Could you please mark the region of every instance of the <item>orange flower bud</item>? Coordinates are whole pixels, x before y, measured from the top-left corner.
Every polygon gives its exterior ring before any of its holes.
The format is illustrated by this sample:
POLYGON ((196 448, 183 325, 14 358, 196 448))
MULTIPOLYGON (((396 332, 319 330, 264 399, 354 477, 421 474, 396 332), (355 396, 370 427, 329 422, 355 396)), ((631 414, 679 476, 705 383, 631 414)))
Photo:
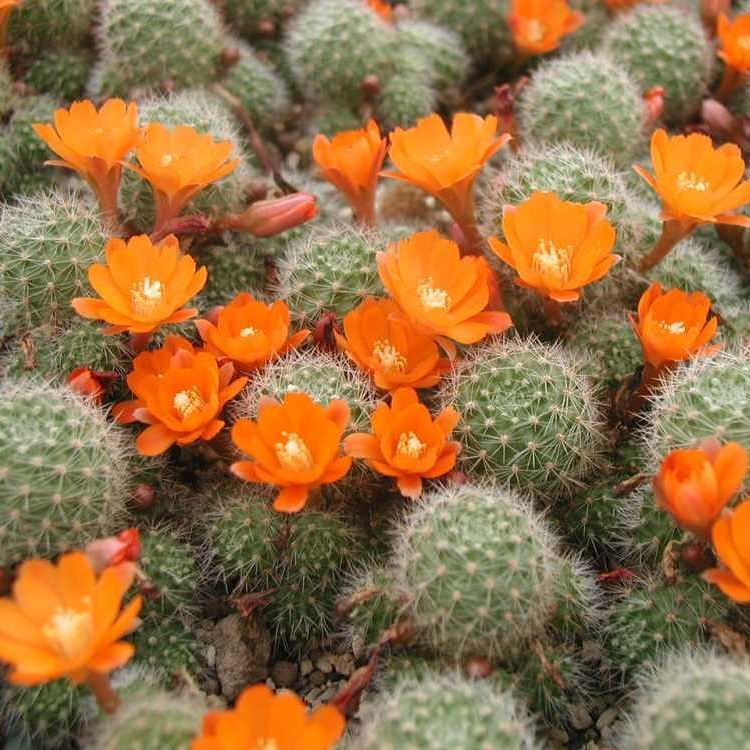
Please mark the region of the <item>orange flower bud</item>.
POLYGON ((106 371, 94 371, 86 367, 80 367, 73 370, 68 377, 67 381, 70 388, 79 394, 92 400, 95 404, 100 405, 103 403, 107 388, 110 383, 117 378, 117 373, 106 371))
POLYGON ((714 524, 711 535, 716 554, 722 566, 703 573, 704 579, 718 586, 724 594, 739 604, 750 604, 750 500, 745 500, 733 512, 729 511, 714 524))
POLYGON ((139 529, 131 528, 123 531, 115 537, 110 537, 93 541, 86 545, 84 552, 97 573, 101 573, 106 568, 118 565, 124 562, 136 562, 139 558, 141 547, 139 529))
POLYGON ((222 218, 220 223, 234 230, 247 232, 257 237, 271 237, 301 225, 315 218, 318 212, 315 196, 298 192, 275 199, 257 201, 249 206, 243 213, 222 218))
POLYGON ((718 15, 717 26, 717 32, 720 48, 717 53, 727 66, 745 74, 750 73, 750 15, 742 14, 730 21, 724 12, 718 15))
POLYGON ((579 29, 585 21, 585 15, 579 11, 573 11, 566 0, 513 0, 508 21, 515 45, 519 51, 525 55, 538 55, 553 51, 558 48, 563 38, 579 29))

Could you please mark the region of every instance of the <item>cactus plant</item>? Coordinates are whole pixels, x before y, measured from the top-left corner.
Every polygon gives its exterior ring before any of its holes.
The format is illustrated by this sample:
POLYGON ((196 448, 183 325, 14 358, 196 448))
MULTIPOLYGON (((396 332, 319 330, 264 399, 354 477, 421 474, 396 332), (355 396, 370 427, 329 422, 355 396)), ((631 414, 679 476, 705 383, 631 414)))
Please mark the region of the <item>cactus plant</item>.
POLYGON ((425 59, 434 77, 434 83, 439 91, 460 86, 468 74, 469 60, 461 39, 456 32, 428 21, 416 19, 408 19, 398 25, 399 44, 412 49, 425 59))
POLYGON ((437 106, 437 94, 433 81, 432 68, 422 55, 407 46, 401 49, 399 56, 399 70, 383 83, 377 101, 378 118, 389 128, 400 127, 408 128, 416 124, 417 120, 430 114, 437 106))
POLYGON ((82 98, 87 82, 90 69, 93 63, 94 57, 93 53, 87 49, 61 49, 55 48, 43 52, 36 58, 25 74, 24 81, 37 92, 51 95, 58 99, 70 101, 82 98))
POLYGON ((712 78, 714 58, 713 48, 702 27, 698 16, 673 5, 659 6, 643 5, 622 16, 611 24, 604 37, 602 45, 615 61, 629 71, 644 91, 659 85, 665 89, 665 104, 664 117, 670 124, 682 124, 695 114, 712 78))
POLYGON ((21 47, 22 51, 33 56, 42 53, 48 46, 51 40, 65 40, 66 45, 74 46, 84 42, 90 34, 95 6, 95 0, 26 0, 19 8, 15 9, 11 17, 9 35, 12 43, 21 47))
POLYGON ((520 138, 555 143, 568 143, 580 147, 590 147, 611 158, 627 169, 645 145, 646 108, 638 88, 626 70, 606 54, 581 51, 552 60, 540 66, 535 72, 530 82, 523 90, 518 103, 517 113, 520 138))
POLYGON ((292 17, 304 3, 304 0, 227 0, 224 4, 227 19, 242 35, 252 39, 256 37, 266 37, 278 31, 288 19, 292 17))
POLYGON ((458 460, 466 472, 488 475, 538 496, 549 499, 570 493, 596 465, 603 445, 602 422, 592 388, 582 372, 580 363, 559 346, 547 346, 533 339, 516 339, 489 344, 476 350, 446 378, 440 392, 440 401, 457 409, 463 418, 455 433, 463 449, 458 460))
POLYGON ((191 675, 199 671, 198 657, 201 647, 189 622, 179 616, 171 615, 162 615, 156 612, 144 614, 142 623, 130 638, 135 648, 136 655, 133 664, 146 667, 161 678, 165 679, 180 671, 186 671, 191 675))

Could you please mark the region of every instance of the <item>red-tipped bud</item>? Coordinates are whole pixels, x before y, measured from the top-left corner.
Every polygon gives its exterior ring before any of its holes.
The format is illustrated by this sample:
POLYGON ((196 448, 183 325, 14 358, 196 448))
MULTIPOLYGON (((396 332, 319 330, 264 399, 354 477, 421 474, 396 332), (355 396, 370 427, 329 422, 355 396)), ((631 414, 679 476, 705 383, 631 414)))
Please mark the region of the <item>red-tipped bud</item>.
POLYGON ((68 377, 67 381, 70 388, 80 395, 89 398, 98 405, 102 405, 108 386, 118 377, 117 373, 108 371, 97 371, 84 367, 79 367, 72 371, 68 377))
POLYGON ((736 120, 734 116, 725 105, 714 99, 705 99, 701 106, 701 114, 703 122, 706 124, 711 132, 725 136, 734 132, 736 125, 736 120))
POLYGON ((468 679, 476 681, 486 679, 495 671, 493 666, 485 657, 473 657, 463 665, 463 670, 468 679))
POLYGON ((125 562, 136 562, 139 556, 141 547, 138 528, 131 528, 123 531, 115 537, 110 537, 93 541, 86 545, 84 551, 95 570, 100 572, 109 567, 115 566, 125 562))
POLYGON ((361 84, 361 89, 364 95, 369 99, 374 99, 380 94, 381 86, 380 78, 375 74, 368 74, 363 77, 361 84))
POLYGON ((316 198, 312 195, 304 193, 294 193, 280 198, 260 201, 253 204, 241 214, 226 217, 225 222, 230 228, 241 231, 245 231, 258 237, 267 237, 276 235, 305 223, 314 218, 317 214, 316 198))
POLYGON ((655 124, 661 117, 664 111, 665 101, 665 89, 661 86, 654 86, 646 91, 643 98, 647 111, 648 119, 651 124, 655 124))
POLYGON ((731 0, 700 0, 700 9, 701 19, 709 36, 715 36, 718 16, 722 14, 729 15, 731 4, 731 0))
POLYGON ((136 486, 131 496, 131 502, 133 506, 143 510, 150 508, 156 501, 156 492, 149 484, 141 483, 136 486))

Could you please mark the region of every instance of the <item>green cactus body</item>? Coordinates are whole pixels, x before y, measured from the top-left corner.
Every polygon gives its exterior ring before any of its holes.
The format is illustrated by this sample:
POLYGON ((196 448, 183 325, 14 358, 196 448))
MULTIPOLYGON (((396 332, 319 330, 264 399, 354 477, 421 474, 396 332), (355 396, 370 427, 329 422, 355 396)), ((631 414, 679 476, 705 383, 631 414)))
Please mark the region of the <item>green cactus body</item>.
POLYGON ((391 690, 376 696, 372 701, 363 705, 361 733, 350 746, 359 750, 426 750, 436 748, 460 748, 464 750, 534 750, 538 748, 528 719, 509 693, 496 690, 488 681, 472 682, 458 674, 425 673, 420 678, 405 678, 391 690))
POLYGON ((94 54, 89 49, 63 49, 55 48, 44 52, 37 57, 26 73, 24 81, 38 93, 45 93, 65 101, 71 101, 82 98, 87 83, 90 70, 94 60, 94 54))
POLYGON ((163 615, 154 612, 144 615, 142 623, 130 638, 135 648, 134 664, 147 667, 160 676, 166 677, 185 669, 190 674, 195 674, 199 669, 198 656, 201 646, 187 621, 178 616, 163 615))
POLYGON ((21 47, 24 52, 33 56, 47 49, 51 43, 64 42, 66 46, 72 46, 85 42, 90 33, 92 20, 95 15, 96 0, 26 0, 13 11, 10 20, 9 35, 11 43, 21 47))
POLYGON ((4 114, 10 112, 13 108, 16 102, 16 97, 13 90, 13 79, 7 63, 0 63, 0 114, 4 114))
POLYGON ((107 0, 103 3, 98 31, 100 57, 89 85, 94 96, 128 96, 134 88, 157 88, 169 82, 180 88, 206 84, 215 78, 224 44, 222 23, 216 7, 207 0, 172 0, 168 4, 158 0, 107 0))
POLYGON ((87 286, 88 267, 101 258, 108 235, 96 208, 73 194, 51 191, 20 198, 15 203, 4 206, 0 218, 0 295, 9 309, 5 333, 20 333, 37 325, 63 321, 76 316, 70 304, 72 299, 83 294, 87 286))
POLYGON ((257 244, 243 243, 231 239, 228 245, 213 245, 202 248, 195 254, 196 262, 207 267, 208 279, 195 306, 204 311, 218 305, 226 305, 239 293, 248 292, 257 299, 265 297, 266 269, 266 259, 257 244))
POLYGON ((653 666, 670 651, 679 648, 695 648, 703 641, 706 622, 721 619, 726 611, 726 601, 720 593, 715 592, 699 578, 693 577, 669 586, 661 580, 651 579, 628 590, 611 607, 607 614, 604 644, 611 668, 625 680, 630 680, 641 668, 653 666))
POLYGON ((693 750, 736 750, 746 747, 750 733, 750 718, 746 709, 750 702, 750 669, 746 663, 727 656, 708 653, 690 653, 683 651, 673 655, 666 663, 643 677, 623 735, 617 739, 617 747, 623 750, 672 750, 676 748, 689 748, 693 750))
POLYGON ((478 349, 454 370, 439 392, 442 405, 455 407, 463 417, 455 433, 463 449, 459 457, 460 463, 469 474, 487 475, 549 500, 572 491, 597 463, 603 441, 601 419, 591 386, 582 374, 580 363, 559 347, 544 345, 534 340, 518 339, 494 343, 478 349))
POLYGON ((628 69, 644 91, 656 86, 661 86, 666 90, 664 118, 671 124, 683 124, 695 114, 707 89, 713 73, 714 52, 697 15, 671 5, 656 6, 644 4, 621 16, 609 28, 601 44, 617 63, 628 69))
POLYGON ((425 59, 434 77, 434 82, 438 90, 459 87, 465 79, 469 71, 469 60, 463 42, 456 32, 428 21, 416 19, 410 19, 398 24, 399 44, 411 48, 425 59))
POLYGON ((281 28, 285 22, 295 14, 304 3, 304 0, 228 0, 224 3, 227 19, 242 35, 252 39, 259 36, 268 37, 267 30, 263 29, 264 24, 273 24, 275 32, 281 28))
POLYGON ((360 129, 363 125, 362 118, 346 107, 332 106, 324 106, 317 109, 312 116, 310 126, 309 132, 312 137, 318 134, 322 134, 330 138, 343 131, 360 129))
POLYGON ((628 169, 645 144, 646 114, 645 105, 638 88, 626 70, 606 54, 582 51, 551 60, 538 68, 520 96, 517 109, 519 131, 522 138, 555 143, 569 143, 578 147, 593 148, 628 169))
POLYGON ((23 380, 15 381, 6 380, 0 389, 0 515, 4 520, 0 528, 0 565, 6 565, 28 557, 45 557, 70 549, 111 531, 124 509, 129 487, 129 441, 122 430, 107 420, 101 410, 78 397, 64 386, 56 387, 23 380))
MULTIPOLYGON (((388 128, 401 127, 407 128, 413 126, 417 120, 428 115, 437 108, 437 93, 433 80, 434 76, 432 67, 424 56, 410 47, 408 39, 406 45, 400 44, 396 46, 399 62, 398 69, 383 84, 377 100, 377 109, 380 119, 388 128)), ((399 36, 398 41, 403 42, 399 36)))

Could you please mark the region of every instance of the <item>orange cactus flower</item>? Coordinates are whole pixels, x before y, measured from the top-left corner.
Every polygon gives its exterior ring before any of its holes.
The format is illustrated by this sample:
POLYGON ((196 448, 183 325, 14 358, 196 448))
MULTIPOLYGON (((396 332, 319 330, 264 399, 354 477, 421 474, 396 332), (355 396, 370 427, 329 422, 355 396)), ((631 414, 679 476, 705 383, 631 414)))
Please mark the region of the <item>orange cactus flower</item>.
POLYGON ((714 549, 722 567, 703 572, 704 579, 718 586, 724 594, 739 604, 750 604, 750 500, 745 500, 733 511, 725 511, 724 516, 714 524, 711 535, 714 549))
POLYGON ((91 285, 101 298, 75 298, 72 304, 77 313, 85 318, 104 321, 111 324, 106 333, 151 333, 164 324, 183 322, 195 316, 198 310, 182 307, 203 288, 208 274, 204 266, 197 270, 193 257, 181 254, 177 239, 170 235, 157 246, 153 245, 147 235, 132 237, 126 242, 118 238, 109 239, 106 249, 106 265, 95 264, 89 268, 88 277, 91 285))
POLYGON ((11 13, 15 8, 19 6, 22 0, 0 0, 0 50, 7 55, 7 31, 11 13))
POLYGON ((363 370, 369 373, 378 387, 385 390, 391 390, 404 386, 416 388, 428 388, 438 384, 442 374, 451 369, 450 361, 440 357, 439 350, 432 336, 420 334, 392 300, 368 298, 343 318, 344 336, 334 332, 339 347, 363 370))
POLYGON ((615 242, 615 230, 605 217, 606 207, 597 201, 584 204, 563 201, 552 193, 537 192, 517 207, 505 206, 503 210, 503 229, 508 245, 495 238, 488 238, 493 252, 518 273, 517 284, 559 302, 570 302, 580 298, 580 288, 602 278, 620 258, 611 252, 615 242))
POLYGON ((257 301, 248 293, 240 293, 227 305, 219 309, 215 325, 207 320, 197 320, 195 324, 205 344, 205 349, 218 357, 231 359, 242 371, 249 371, 260 366, 291 348, 298 346, 307 338, 310 332, 306 329, 289 336, 290 312, 285 302, 278 300, 269 305, 257 301))
POLYGON ((657 370, 671 363, 717 351, 718 346, 706 346, 717 331, 718 321, 716 317, 707 320, 711 305, 709 298, 701 292, 688 293, 675 288, 663 294, 660 283, 653 283, 640 299, 637 320, 630 314, 630 321, 641 343, 645 362, 657 370))
POLYGON ((314 138, 312 153, 324 179, 331 183, 344 194, 354 210, 355 215, 362 223, 372 226, 375 222, 375 200, 379 173, 386 153, 386 140, 381 137, 380 131, 375 121, 371 119, 364 129, 340 132, 330 140, 321 133, 314 138))
POLYGON ((676 450, 670 453, 662 463, 653 483, 658 503, 672 515, 678 525, 703 538, 708 538, 713 524, 718 518, 726 504, 739 492, 748 469, 748 454, 742 446, 735 442, 728 443, 722 447, 718 439, 713 438, 704 441, 696 450, 676 450))
POLYGON ((74 102, 69 109, 57 109, 54 116, 54 125, 36 123, 32 126, 37 134, 60 159, 46 162, 50 164, 72 169, 85 179, 94 191, 105 214, 116 223, 117 215, 117 198, 122 172, 122 161, 138 142, 139 135, 137 106, 135 102, 127 104, 119 99, 109 99, 97 110, 92 102, 87 100, 74 102))
POLYGON ((450 354, 455 354, 455 348, 447 339, 466 344, 476 343, 489 334, 503 332, 513 324, 507 313, 487 310, 493 278, 490 267, 483 257, 461 257, 457 244, 441 237, 436 230, 419 233, 388 247, 388 251, 377 253, 378 271, 385 288, 419 333, 436 337, 450 354))
POLYGON ((584 24, 585 16, 579 11, 572 11, 566 0, 513 0, 508 21, 516 48, 524 55, 537 55, 549 52, 558 48, 563 37, 576 31, 584 24))
POLYGON ((725 101, 750 77, 750 15, 742 14, 730 21, 725 13, 719 13, 716 27, 720 48, 717 53, 724 62, 726 67, 716 97, 721 101, 725 101))
POLYGON ((246 376, 233 379, 234 367, 230 361, 219 368, 215 355, 205 352, 192 354, 183 349, 172 356, 168 370, 162 375, 142 375, 132 381, 135 392, 143 402, 145 406, 133 410, 132 415, 136 420, 149 425, 137 438, 136 447, 141 454, 148 456, 160 455, 176 443, 182 446, 201 440, 210 440, 218 434, 225 424, 218 416, 226 403, 230 400, 243 388, 247 381, 246 376))
POLYGON ((423 479, 442 477, 453 469, 460 447, 457 442, 447 441, 460 418, 459 412, 447 407, 433 420, 427 408, 419 402, 416 392, 413 388, 400 388, 392 395, 391 406, 383 404, 376 409, 371 418, 372 433, 354 433, 344 440, 344 451, 352 457, 365 460, 368 465, 381 474, 396 478, 397 485, 402 495, 412 499, 418 498, 422 493, 423 479))
POLYGON ((178 216, 187 202, 208 185, 219 180, 234 171, 239 163, 239 159, 230 160, 233 146, 229 141, 215 142, 211 135, 198 133, 194 128, 187 126, 178 126, 170 130, 158 123, 151 123, 144 129, 135 153, 140 165, 125 163, 150 183, 153 190, 157 209, 156 228, 163 227, 166 222, 178 216))
POLYGON ((257 421, 241 419, 232 428, 232 440, 241 451, 254 460, 233 463, 231 470, 236 476, 247 481, 275 485, 281 488, 273 506, 278 512, 295 513, 304 507, 310 491, 322 485, 336 482, 350 470, 352 459, 339 453, 342 435, 350 420, 349 406, 343 400, 334 400, 326 407, 319 405, 304 393, 294 392, 288 394, 281 404, 270 398, 260 399, 257 421))
POLYGON ((191 750, 330 750, 342 736, 345 726, 345 721, 341 713, 333 706, 321 706, 308 713, 304 702, 292 692, 286 691, 275 694, 265 685, 255 685, 244 690, 233 709, 210 712, 204 717, 202 735, 191 743, 191 750))
POLYGON ((136 626, 142 598, 138 595, 121 611, 122 600, 133 579, 135 570, 132 562, 105 569, 98 578, 85 553, 73 552, 61 557, 56 565, 44 560, 30 560, 21 565, 12 589, 13 597, 0 599, 0 659, 12 665, 9 681, 23 685, 37 685, 65 677, 77 684, 90 680, 97 675, 105 675, 129 661, 134 652, 133 645, 119 641, 136 626))
POLYGON ((391 23, 393 19, 393 8, 389 3, 384 0, 366 0, 368 5, 386 22, 391 23))
POLYGON ((476 226, 473 190, 474 182, 480 170, 510 139, 509 133, 496 137, 498 121, 496 116, 481 117, 468 113, 458 113, 454 116, 450 133, 439 115, 433 114, 419 120, 416 126, 407 130, 397 128, 391 133, 389 156, 400 172, 385 172, 384 176, 412 183, 439 199, 462 231, 468 243, 476 250, 482 241, 476 226))

